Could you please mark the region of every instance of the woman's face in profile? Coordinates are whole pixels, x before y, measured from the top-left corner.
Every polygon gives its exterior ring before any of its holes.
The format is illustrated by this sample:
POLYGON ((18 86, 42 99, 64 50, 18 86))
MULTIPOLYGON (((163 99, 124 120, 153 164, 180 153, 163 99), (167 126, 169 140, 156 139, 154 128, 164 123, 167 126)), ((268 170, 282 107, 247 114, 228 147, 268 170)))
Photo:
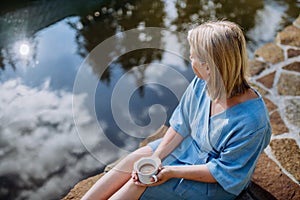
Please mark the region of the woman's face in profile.
POLYGON ((190 57, 192 68, 196 76, 203 80, 207 81, 209 77, 209 69, 207 63, 203 61, 200 61, 197 57, 191 47, 190 49, 190 57))

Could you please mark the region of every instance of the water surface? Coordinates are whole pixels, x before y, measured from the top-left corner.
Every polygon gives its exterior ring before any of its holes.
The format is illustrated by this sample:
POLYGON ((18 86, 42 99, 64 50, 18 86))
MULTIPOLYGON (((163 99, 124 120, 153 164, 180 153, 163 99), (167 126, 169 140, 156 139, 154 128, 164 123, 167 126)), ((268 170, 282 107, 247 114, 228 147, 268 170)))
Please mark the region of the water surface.
POLYGON ((0 12, 0 199, 59 199, 80 180, 100 172, 105 164, 109 163, 124 154, 137 148, 139 142, 162 124, 166 123, 178 101, 177 95, 183 93, 186 83, 194 77, 189 62, 183 57, 189 53, 186 39, 175 34, 158 33, 156 42, 160 49, 139 49, 121 54, 129 46, 121 36, 108 53, 111 61, 108 67, 90 62, 87 56, 99 45, 111 37, 124 31, 135 29, 139 31, 137 38, 146 42, 154 38, 143 34, 148 27, 158 27, 184 34, 193 25, 209 19, 226 18, 238 23, 243 27, 247 39, 249 56, 252 57, 254 51, 265 43, 273 41, 276 33, 292 22, 299 14, 300 1, 258 0, 229 1, 221 0, 210 1, 206 0, 194 1, 190 0, 140 1, 85 1, 81 0, 23 1, 3 1, 0 12), (89 75, 83 85, 89 86, 89 80, 98 80, 92 100, 96 103, 91 106, 86 92, 73 92, 76 75, 82 67, 89 75), (125 119, 129 111, 132 122, 119 126, 117 117, 125 119), (149 129, 135 129, 151 124, 151 119, 162 119, 149 129), (169 47, 177 49, 180 54, 163 50, 169 47), (129 99, 125 99, 127 88, 133 89, 129 99), (73 112, 79 120, 75 126, 73 112), (116 109, 116 113, 112 113, 112 103, 116 109), (102 132, 98 133, 100 125, 102 132), (71 103, 76 98, 75 104, 71 103), (175 94, 173 88, 177 88, 175 94), (118 91, 117 95, 113 91, 118 91))

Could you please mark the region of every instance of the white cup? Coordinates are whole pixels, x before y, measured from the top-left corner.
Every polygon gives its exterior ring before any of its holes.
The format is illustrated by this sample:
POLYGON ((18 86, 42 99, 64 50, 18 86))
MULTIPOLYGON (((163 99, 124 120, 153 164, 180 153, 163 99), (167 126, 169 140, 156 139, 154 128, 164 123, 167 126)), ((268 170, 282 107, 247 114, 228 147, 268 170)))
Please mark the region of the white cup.
POLYGON ((155 157, 144 157, 135 162, 134 166, 134 170, 137 172, 138 176, 140 182, 146 184, 151 184, 155 182, 153 182, 151 182, 151 178, 155 178, 154 179, 156 183, 157 182, 157 178, 156 175, 158 172, 159 166, 161 165, 161 161, 159 158, 155 157))

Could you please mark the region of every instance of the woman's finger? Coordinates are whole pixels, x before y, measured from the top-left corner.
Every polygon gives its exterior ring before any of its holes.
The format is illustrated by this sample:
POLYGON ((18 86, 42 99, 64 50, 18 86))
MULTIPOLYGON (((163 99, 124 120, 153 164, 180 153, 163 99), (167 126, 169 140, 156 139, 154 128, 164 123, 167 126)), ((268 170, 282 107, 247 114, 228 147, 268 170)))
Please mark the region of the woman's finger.
POLYGON ((134 182, 135 184, 135 185, 143 187, 148 187, 150 185, 148 184, 144 184, 138 181, 134 182))
POLYGON ((163 166, 159 166, 158 171, 159 169, 159 172, 165 168, 163 166))
POLYGON ((134 170, 131 175, 131 176, 134 181, 138 181, 138 176, 136 172, 134 170))

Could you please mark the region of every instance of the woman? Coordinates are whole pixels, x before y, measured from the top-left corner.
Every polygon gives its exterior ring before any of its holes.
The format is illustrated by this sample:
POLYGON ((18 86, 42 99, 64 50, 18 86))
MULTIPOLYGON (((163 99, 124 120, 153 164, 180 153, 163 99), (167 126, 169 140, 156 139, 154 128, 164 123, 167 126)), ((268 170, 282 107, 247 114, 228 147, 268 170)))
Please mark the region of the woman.
POLYGON ((268 112, 260 94, 250 87, 246 79, 247 65, 246 45, 244 35, 237 24, 227 21, 217 21, 213 22, 207 22, 189 31, 188 39, 190 46, 190 56, 193 70, 196 76, 188 87, 170 120, 170 127, 163 138, 153 142, 144 147, 137 150, 126 157, 117 166, 98 181, 82 199, 120 199, 124 200, 139 199, 203 199, 223 200, 234 199, 248 186, 257 161, 260 154, 269 143, 271 134, 268 112), (153 155, 163 160, 161 169, 157 176, 158 181, 148 185, 140 183, 135 172, 131 173, 135 161, 142 157, 153 155))

